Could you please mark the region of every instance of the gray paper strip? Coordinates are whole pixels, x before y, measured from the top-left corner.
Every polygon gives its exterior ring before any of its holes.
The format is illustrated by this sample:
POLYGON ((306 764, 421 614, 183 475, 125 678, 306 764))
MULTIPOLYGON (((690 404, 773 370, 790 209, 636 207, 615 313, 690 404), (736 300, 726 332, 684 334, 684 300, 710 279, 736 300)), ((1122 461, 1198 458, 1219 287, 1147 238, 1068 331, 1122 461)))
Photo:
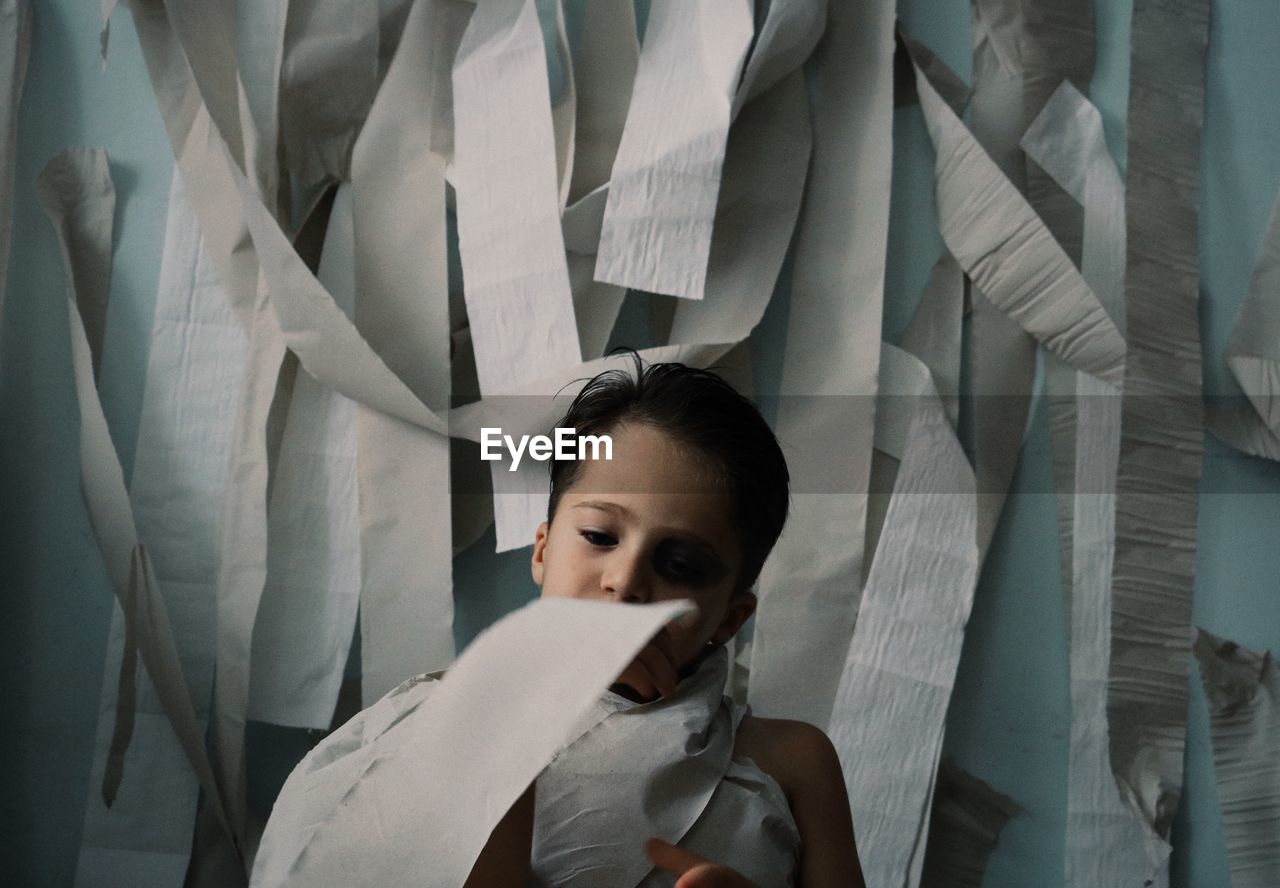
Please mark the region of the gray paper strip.
POLYGON ((1129 358, 1126 365, 1117 494, 1108 713, 1111 763, 1123 796, 1155 840, 1167 839, 1181 796, 1186 721, 1191 605, 1196 553, 1198 490, 1202 465, 1201 350, 1198 313, 1198 217, 1201 133, 1209 15, 1208 0, 1136 0, 1133 16, 1128 138, 1126 299, 1129 358))
POLYGON ((921 884, 922 888, 981 888, 989 857, 998 844, 1000 834, 1008 821, 1023 810, 1016 802, 962 769, 952 758, 942 761, 932 802, 932 813, 921 884))
POLYGON ((1270 888, 1280 882, 1280 756, 1280 676, 1270 651, 1252 651, 1199 629, 1194 646, 1209 706, 1214 765, 1232 888, 1270 888))

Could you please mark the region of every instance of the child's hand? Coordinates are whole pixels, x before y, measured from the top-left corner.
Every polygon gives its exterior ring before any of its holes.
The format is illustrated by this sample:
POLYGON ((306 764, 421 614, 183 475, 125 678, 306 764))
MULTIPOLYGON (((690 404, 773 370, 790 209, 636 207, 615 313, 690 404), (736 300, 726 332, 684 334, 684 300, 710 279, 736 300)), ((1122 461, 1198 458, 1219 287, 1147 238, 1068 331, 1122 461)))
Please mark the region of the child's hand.
POLYGON ((646 853, 656 868, 679 876, 674 888, 760 888, 756 884, 727 866, 710 862, 659 838, 654 837, 646 841, 644 847, 646 853))
POLYGON ((679 681, 679 675, 671 639, 664 627, 639 653, 617 678, 616 683, 624 684, 636 692, 643 701, 650 701, 673 694, 679 681))

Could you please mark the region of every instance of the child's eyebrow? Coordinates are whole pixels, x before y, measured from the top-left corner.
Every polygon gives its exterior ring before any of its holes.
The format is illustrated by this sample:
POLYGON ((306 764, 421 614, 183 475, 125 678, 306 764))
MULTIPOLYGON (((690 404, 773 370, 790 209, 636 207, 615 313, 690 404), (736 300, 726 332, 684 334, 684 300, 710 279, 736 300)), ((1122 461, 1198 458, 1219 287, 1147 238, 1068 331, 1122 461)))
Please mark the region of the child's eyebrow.
MULTIPOLYGON (((620 514, 629 517, 634 517, 634 512, 622 504, 606 501, 589 500, 574 504, 573 508, 592 508, 620 514)), ((721 560, 717 547, 708 540, 693 531, 676 528, 670 528, 676 533, 702 548, 720 564, 721 560)))

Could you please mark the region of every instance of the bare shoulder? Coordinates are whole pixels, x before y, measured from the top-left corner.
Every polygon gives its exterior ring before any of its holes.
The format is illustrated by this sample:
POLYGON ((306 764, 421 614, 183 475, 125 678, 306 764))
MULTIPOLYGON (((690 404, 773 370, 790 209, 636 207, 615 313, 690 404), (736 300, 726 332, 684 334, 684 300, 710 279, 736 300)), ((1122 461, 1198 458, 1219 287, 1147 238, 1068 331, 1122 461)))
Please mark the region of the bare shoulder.
POLYGON ((812 784, 824 784, 835 779, 843 788, 843 778, 836 750, 828 737, 820 728, 804 721, 744 716, 735 739, 735 754, 751 758, 758 766, 777 781, 791 801, 796 792, 802 793, 812 784))
POLYGON ((839 757, 830 739, 820 728, 802 721, 745 716, 735 739, 735 754, 751 758, 761 770, 773 777, 785 793, 801 837, 800 888, 847 888, 864 885, 855 845, 849 801, 839 757))

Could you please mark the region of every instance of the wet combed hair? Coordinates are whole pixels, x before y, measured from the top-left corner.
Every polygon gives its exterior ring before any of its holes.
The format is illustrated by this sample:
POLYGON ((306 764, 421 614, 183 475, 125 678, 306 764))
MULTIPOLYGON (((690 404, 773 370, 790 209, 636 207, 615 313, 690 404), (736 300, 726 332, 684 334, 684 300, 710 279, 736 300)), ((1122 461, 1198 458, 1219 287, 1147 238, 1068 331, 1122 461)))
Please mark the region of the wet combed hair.
MULTIPOLYGON (((556 426, 574 428, 578 435, 603 435, 623 424, 643 424, 664 432, 699 458, 711 471, 719 487, 728 491, 732 505, 731 524, 736 529, 743 559, 736 591, 750 589, 781 533, 788 514, 790 473, 777 439, 755 406, 715 373, 678 363, 646 363, 634 350, 635 373, 620 369, 604 371, 588 381, 556 426)), ((576 460, 551 460, 548 522, 553 521, 561 495, 578 479, 583 464, 576 460)))

